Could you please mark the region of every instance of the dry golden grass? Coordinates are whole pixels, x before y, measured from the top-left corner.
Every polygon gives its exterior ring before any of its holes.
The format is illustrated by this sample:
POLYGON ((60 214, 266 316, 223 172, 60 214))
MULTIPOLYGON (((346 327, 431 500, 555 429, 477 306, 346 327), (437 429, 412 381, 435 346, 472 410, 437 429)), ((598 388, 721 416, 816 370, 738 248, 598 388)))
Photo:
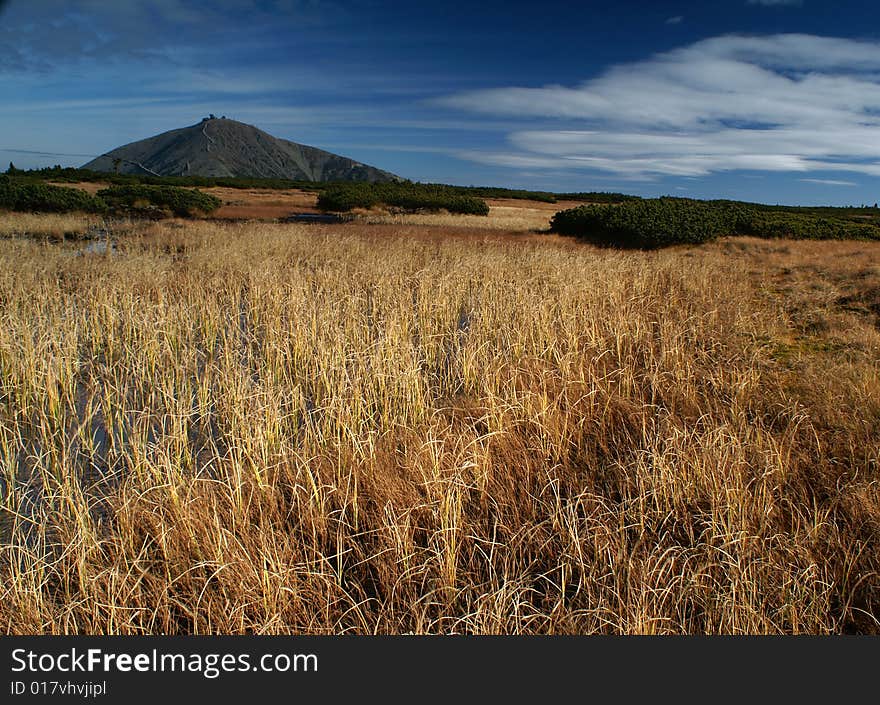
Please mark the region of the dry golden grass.
POLYGON ((362 211, 357 215, 358 219, 366 223, 405 226, 411 225, 428 226, 442 226, 460 229, 488 229, 510 231, 537 231, 549 229, 550 220, 556 211, 531 207, 531 203, 523 205, 505 206, 490 206, 489 216, 463 215, 444 213, 387 213, 376 211, 362 211))
POLYGON ((880 337, 873 309, 844 303, 867 297, 880 279, 880 248, 873 244, 731 242, 645 254, 603 251, 552 238, 445 238, 379 227, 193 223, 160 225, 121 239, 114 255, 74 257, 72 246, 0 241, 0 465, 3 469, 0 628, 8 633, 823 633, 880 631, 880 484, 880 337), (834 261, 820 285, 798 268, 834 261))
POLYGON ((485 199, 490 208, 489 216, 463 215, 451 214, 446 212, 434 213, 392 213, 380 209, 355 211, 358 220, 365 223, 401 226, 428 226, 454 229, 458 231, 475 229, 514 232, 525 232, 548 231, 553 214, 561 210, 581 205, 581 202, 561 201, 554 203, 516 199, 485 199))
POLYGON ((0 237, 21 236, 43 236, 62 237, 66 234, 83 234, 91 228, 101 224, 102 220, 100 216, 74 213, 52 214, 34 214, 4 211, 0 211, 0 237))
POLYGON ((284 218, 294 213, 319 213, 316 207, 317 193, 293 189, 278 190, 272 189, 237 189, 221 187, 199 189, 223 200, 223 205, 211 215, 215 218, 267 220, 284 218))

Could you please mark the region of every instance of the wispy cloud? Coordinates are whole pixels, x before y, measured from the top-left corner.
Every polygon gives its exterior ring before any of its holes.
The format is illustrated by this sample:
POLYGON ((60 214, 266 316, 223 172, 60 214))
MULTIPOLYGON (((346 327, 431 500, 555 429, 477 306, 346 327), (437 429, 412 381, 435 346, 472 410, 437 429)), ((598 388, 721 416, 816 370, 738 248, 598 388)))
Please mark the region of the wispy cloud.
POLYGON ((684 18, 684 17, 680 15, 678 16, 669 17, 669 18, 665 20, 665 24, 670 25, 676 25, 681 24, 684 18))
POLYGON ((247 34, 253 36, 278 27, 309 28, 323 26, 327 17, 347 14, 345 8, 332 0, 264 0, 258 3, 230 0, 196 3, 185 0, 127 0, 123 2, 107 2, 103 0, 42 0, 38 3, 20 1, 7 3, 0 29, 0 42, 4 47, 0 60, 0 71, 47 72, 60 65, 97 59, 107 62, 126 60, 169 62, 184 36, 189 44, 196 42, 214 43, 227 49, 243 41, 243 24, 247 26, 247 34))
POLYGON ((846 186, 850 187, 859 185, 856 182, 841 180, 810 178, 803 178, 799 180, 803 182, 834 186, 846 186))
POLYGON ((472 112, 516 116, 543 128, 514 130, 507 136, 512 151, 468 152, 467 158, 489 164, 591 169, 631 178, 651 178, 658 175, 699 176, 721 171, 744 170, 788 172, 853 171, 880 177, 880 43, 797 34, 760 37, 729 35, 709 39, 638 62, 614 66, 598 77, 575 87, 553 85, 537 88, 510 87, 462 93, 442 99, 442 105, 472 112), (549 121, 564 123, 567 129, 555 128, 549 121))

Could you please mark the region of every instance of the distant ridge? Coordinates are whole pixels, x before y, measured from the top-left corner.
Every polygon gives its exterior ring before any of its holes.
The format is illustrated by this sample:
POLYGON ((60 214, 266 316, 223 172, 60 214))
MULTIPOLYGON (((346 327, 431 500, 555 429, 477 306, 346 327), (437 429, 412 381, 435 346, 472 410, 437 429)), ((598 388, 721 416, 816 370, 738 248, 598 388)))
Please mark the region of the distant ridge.
POLYGON ((401 179, 386 171, 313 147, 275 137, 251 125, 222 117, 217 119, 213 115, 194 125, 166 132, 119 147, 85 164, 82 168, 98 171, 165 176, 253 177, 316 181, 356 181, 379 182, 396 181, 401 179))

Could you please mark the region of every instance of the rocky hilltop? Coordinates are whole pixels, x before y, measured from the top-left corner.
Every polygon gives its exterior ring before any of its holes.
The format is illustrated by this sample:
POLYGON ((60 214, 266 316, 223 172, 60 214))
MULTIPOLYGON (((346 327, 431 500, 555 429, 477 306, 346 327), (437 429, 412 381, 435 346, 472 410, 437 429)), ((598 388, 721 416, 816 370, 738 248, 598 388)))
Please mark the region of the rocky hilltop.
POLYGON ((119 147, 85 164, 83 168, 98 171, 169 176, 252 177, 318 181, 357 181, 380 182, 399 180, 394 174, 320 149, 275 137, 253 126, 223 117, 217 118, 212 115, 191 126, 173 130, 119 147))

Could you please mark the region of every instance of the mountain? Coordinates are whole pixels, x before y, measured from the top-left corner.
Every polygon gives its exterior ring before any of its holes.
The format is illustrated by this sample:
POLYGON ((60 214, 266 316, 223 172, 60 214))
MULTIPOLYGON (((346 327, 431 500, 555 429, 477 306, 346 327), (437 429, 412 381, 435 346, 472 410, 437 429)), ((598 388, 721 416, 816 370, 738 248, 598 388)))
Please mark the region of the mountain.
POLYGON ((383 182, 401 180, 393 174, 329 152, 275 137, 253 126, 223 117, 218 119, 213 115, 194 125, 170 131, 119 147, 85 164, 82 168, 98 171, 169 176, 254 177, 317 181, 358 181, 383 182))

